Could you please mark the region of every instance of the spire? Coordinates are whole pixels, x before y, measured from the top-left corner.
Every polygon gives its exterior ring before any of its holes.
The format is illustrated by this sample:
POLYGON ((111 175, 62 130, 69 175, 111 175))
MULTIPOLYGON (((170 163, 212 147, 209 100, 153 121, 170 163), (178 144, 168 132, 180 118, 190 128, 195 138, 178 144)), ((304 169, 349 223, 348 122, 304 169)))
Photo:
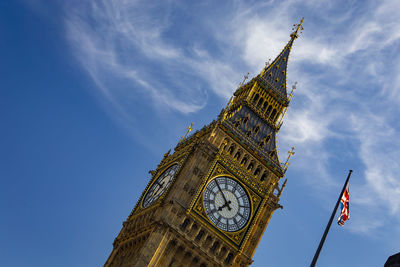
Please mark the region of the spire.
POLYGON ((302 33, 303 28, 302 23, 304 22, 304 18, 302 18, 299 24, 293 24, 293 31, 290 35, 291 38, 280 54, 277 57, 271 64, 267 64, 261 73, 260 72, 259 78, 262 83, 264 88, 270 88, 277 94, 279 98, 285 102, 288 102, 286 87, 286 80, 287 64, 291 48, 294 41, 299 36, 299 32, 302 33))

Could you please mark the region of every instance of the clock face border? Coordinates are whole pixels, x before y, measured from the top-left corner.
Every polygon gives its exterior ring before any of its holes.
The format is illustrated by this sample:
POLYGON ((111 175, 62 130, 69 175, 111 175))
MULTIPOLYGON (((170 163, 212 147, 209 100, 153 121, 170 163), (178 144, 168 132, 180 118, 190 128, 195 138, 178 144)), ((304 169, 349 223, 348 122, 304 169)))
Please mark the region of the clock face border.
POLYGON ((265 200, 254 190, 243 181, 245 179, 238 173, 236 173, 220 159, 217 158, 215 162, 210 169, 207 176, 187 212, 194 217, 200 219, 206 226, 209 229, 232 245, 235 248, 240 250, 247 239, 254 225, 254 223, 257 219, 261 209, 261 207, 265 200), (222 230, 215 226, 213 222, 208 217, 205 211, 204 204, 204 192, 207 185, 213 180, 222 176, 226 176, 234 180, 241 185, 246 192, 248 194, 251 208, 249 219, 244 227, 235 232, 230 232, 222 230))
MULTIPOLYGON (((247 226, 251 219, 252 210, 252 206, 248 190, 235 178, 227 175, 219 175, 208 180, 207 185, 206 183, 202 198, 203 200, 203 205, 206 214, 209 219, 219 230, 228 232, 233 233, 238 232, 247 226), (238 196, 234 192, 227 190, 227 184, 230 184, 229 180, 233 181, 236 185, 234 186, 235 190, 239 185, 240 189, 237 189, 238 192, 243 191, 244 195, 241 197, 245 197, 244 204, 247 202, 248 206, 243 206, 243 214, 240 216, 245 219, 244 224, 240 224, 242 220, 240 219, 235 223, 236 218, 240 212, 240 207, 237 208, 237 213, 230 218, 224 217, 221 213, 217 211, 219 216, 217 218, 213 213, 209 215, 208 209, 214 207, 216 208, 215 202, 211 204, 210 200, 205 198, 208 195, 213 195, 216 200, 219 189, 223 195, 225 193, 222 191, 228 191, 229 193, 224 195, 229 199, 229 195, 233 195, 236 199, 236 206, 240 206, 240 201, 238 196), (227 221, 226 226, 226 230, 219 226, 219 217, 221 217, 227 221), (236 226, 237 230, 229 230, 229 222, 232 217, 232 220, 236 226), (216 185, 211 188, 210 190, 209 186, 215 181, 216 185), (247 218, 242 217, 246 212, 248 208, 247 218), (217 187, 217 192, 214 192, 213 188, 217 187), (225 184, 221 183, 225 179, 225 184), (217 219, 217 223, 212 220, 217 219), (210 192, 207 195, 207 190, 210 192), (210 204, 206 205, 208 201, 210 204), (224 178, 222 181, 221 178, 224 178)), ((227 208, 223 204, 223 205, 219 207, 227 208)), ((235 202, 230 204, 235 205, 235 202)))
POLYGON ((155 205, 160 199, 162 199, 169 190, 173 183, 180 169, 181 165, 177 162, 171 162, 173 163, 169 164, 162 169, 155 177, 145 192, 140 204, 141 209, 146 209, 151 207, 155 205), (152 201, 146 206, 145 205, 146 198, 147 196, 150 192, 154 185, 159 179, 160 177, 168 171, 175 166, 177 166, 175 171, 169 181, 167 185, 168 185, 161 193, 158 197, 152 201))

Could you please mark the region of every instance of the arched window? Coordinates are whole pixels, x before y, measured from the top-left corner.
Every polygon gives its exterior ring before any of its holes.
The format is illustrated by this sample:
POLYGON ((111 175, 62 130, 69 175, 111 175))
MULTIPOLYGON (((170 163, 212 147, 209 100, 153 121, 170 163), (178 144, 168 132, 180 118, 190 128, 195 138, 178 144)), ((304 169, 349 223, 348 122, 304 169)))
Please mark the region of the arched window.
POLYGON ((268 103, 266 100, 263 105, 262 110, 265 110, 267 108, 268 104, 268 103))
POLYGON ((202 230, 197 234, 197 235, 195 239, 195 240, 200 241, 202 237, 203 237, 205 232, 202 230))
POLYGON ((271 134, 270 134, 266 137, 265 142, 268 143, 269 142, 271 138, 271 134))
POLYGON ((253 103, 256 104, 258 99, 259 99, 259 94, 256 94, 253 100, 253 103))
POLYGON ((248 121, 248 117, 247 116, 243 118, 243 124, 246 124, 248 121))
POLYGON ((265 114, 267 116, 268 116, 272 109, 272 105, 269 105, 265 114))
POLYGON ((262 181, 264 181, 267 177, 267 173, 265 172, 264 172, 260 179, 262 181))
POLYGON ((274 156, 274 152, 276 151, 273 150, 269 152, 269 155, 272 159, 274 156))
POLYGON ((271 120, 274 120, 276 113, 277 112, 276 109, 274 109, 271 114, 270 117, 271 120))
POLYGON ((261 97, 258 102, 257 105, 257 107, 260 107, 261 105, 264 101, 265 100, 261 97))
POLYGON ((246 136, 249 137, 251 136, 252 132, 253 131, 249 130, 246 132, 246 136))
POLYGON ((180 227, 182 229, 180 230, 185 230, 189 224, 190 222, 190 220, 189 219, 185 219, 183 223, 182 223, 180 227))
POLYGON ((248 157, 246 156, 244 156, 240 163, 241 165, 245 165, 247 163, 248 157))
POLYGON ((254 173, 255 176, 258 176, 260 174, 261 170, 260 168, 257 168, 254 173))
POLYGON ((239 150, 238 150, 234 157, 234 158, 239 159, 241 155, 241 151, 239 150))
POLYGON ((214 242, 210 250, 212 251, 210 252, 215 252, 219 246, 219 242, 217 241, 215 242, 214 242))
POLYGON ((260 126, 258 125, 253 129, 255 130, 253 130, 256 135, 259 131, 260 129, 260 126))
POLYGON ((264 148, 265 144, 264 140, 263 142, 262 140, 259 144, 260 149, 261 148, 264 148))
POLYGON ((254 167, 254 162, 253 161, 248 165, 247 170, 251 171, 254 167))
POLYGON ((240 120, 239 119, 237 120, 236 121, 234 124, 235 127, 239 127, 240 125, 240 120))
POLYGON ((228 153, 232 155, 235 149, 235 147, 233 144, 229 147, 228 152, 228 153))
POLYGON ((228 145, 228 139, 226 138, 222 141, 221 145, 220 149, 221 148, 225 151, 228 145))
POLYGON ((225 260, 226 265, 227 264, 230 264, 232 262, 233 258, 233 254, 231 253, 229 253, 225 260))

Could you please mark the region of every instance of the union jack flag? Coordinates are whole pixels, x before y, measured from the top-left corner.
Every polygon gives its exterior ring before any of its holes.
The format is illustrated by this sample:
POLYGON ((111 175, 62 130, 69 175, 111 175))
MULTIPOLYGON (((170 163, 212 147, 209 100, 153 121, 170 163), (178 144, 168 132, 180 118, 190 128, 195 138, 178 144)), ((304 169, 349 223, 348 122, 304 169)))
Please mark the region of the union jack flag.
POLYGON ((338 220, 338 224, 341 226, 343 226, 345 222, 346 221, 350 218, 349 209, 349 188, 348 190, 349 185, 348 182, 341 198, 340 203, 341 212, 339 217, 338 220))

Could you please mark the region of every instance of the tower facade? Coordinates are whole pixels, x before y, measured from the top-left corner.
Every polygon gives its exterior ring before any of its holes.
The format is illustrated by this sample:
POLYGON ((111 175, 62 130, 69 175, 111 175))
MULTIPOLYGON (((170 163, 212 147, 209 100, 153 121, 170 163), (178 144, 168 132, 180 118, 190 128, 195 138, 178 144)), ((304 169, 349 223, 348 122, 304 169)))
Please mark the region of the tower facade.
POLYGON ((286 74, 289 55, 293 42, 302 28, 301 24, 296 25, 288 43, 274 61, 266 66, 259 74, 246 83, 241 84, 226 107, 213 122, 191 135, 182 139, 175 148, 173 153, 166 153, 156 169, 150 172, 152 177, 133 210, 123 225, 122 229, 113 243, 114 249, 104 265, 108 267, 118 266, 247 266, 251 264, 253 255, 274 211, 280 207, 279 200, 286 182, 280 183, 287 168, 287 164, 281 164, 278 157, 276 143, 276 135, 282 123, 282 119, 289 105, 293 93, 288 95, 286 89, 286 74))

